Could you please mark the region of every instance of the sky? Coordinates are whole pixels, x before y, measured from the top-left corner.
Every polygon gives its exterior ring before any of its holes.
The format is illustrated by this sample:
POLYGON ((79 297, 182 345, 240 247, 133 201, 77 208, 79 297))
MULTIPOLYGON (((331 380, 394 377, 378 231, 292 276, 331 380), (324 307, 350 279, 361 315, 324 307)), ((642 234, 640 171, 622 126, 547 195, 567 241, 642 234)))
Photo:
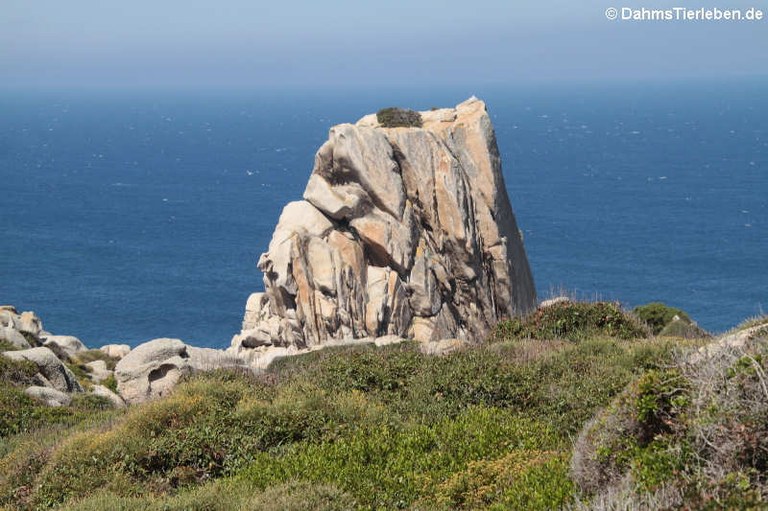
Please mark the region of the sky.
POLYGON ((433 86, 443 83, 509 84, 514 83, 748 77, 768 75, 768 1, 713 0, 708 2, 643 0, 395 0, 380 1, 352 0, 301 1, 215 0, 0 0, 0 86, 27 88, 181 88, 380 87, 433 86), (765 13, 764 20, 748 22, 702 21, 643 22, 606 19, 606 8, 669 8, 677 6, 729 9, 761 8, 765 13))

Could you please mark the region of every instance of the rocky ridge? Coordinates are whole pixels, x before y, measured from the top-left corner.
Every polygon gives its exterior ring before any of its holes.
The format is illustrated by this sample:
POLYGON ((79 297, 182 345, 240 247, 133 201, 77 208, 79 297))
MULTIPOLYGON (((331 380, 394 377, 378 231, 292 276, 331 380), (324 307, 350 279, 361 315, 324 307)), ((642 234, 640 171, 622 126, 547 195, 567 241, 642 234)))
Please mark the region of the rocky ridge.
POLYGON ((100 350, 88 350, 80 340, 72 336, 54 335, 44 330, 42 322, 34 312, 28 311, 20 313, 12 306, 0 306, 0 345, 4 345, 0 355, 12 360, 32 362, 37 369, 37 373, 33 375, 31 383, 24 391, 29 396, 40 400, 50 406, 67 406, 75 394, 90 393, 106 399, 116 406, 124 406, 125 402, 120 396, 102 384, 112 376, 112 371, 108 369, 105 359, 115 362, 117 358, 109 354, 118 351, 122 353, 131 349, 126 345, 109 345, 100 350), (104 359, 89 362, 82 362, 81 358, 86 352, 97 353, 104 359), (85 374, 85 378, 78 378, 71 368, 80 368, 85 374))

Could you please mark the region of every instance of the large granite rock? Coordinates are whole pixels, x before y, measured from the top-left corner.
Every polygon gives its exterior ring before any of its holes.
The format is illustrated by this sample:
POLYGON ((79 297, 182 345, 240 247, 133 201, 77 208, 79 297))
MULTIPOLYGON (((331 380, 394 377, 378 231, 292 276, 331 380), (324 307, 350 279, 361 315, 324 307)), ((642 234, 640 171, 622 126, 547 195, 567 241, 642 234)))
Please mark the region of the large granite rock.
POLYGON ((73 336, 61 335, 47 335, 42 337, 43 345, 50 348, 55 351, 57 348, 63 351, 67 356, 72 357, 78 353, 87 350, 84 344, 77 338, 73 336))
POLYGON ((25 394, 39 400, 52 407, 58 407, 70 405, 72 398, 70 394, 49 387, 39 386, 32 386, 25 389, 25 394))
POLYGON ((190 347, 178 339, 161 338, 144 343, 131 351, 116 364, 115 375, 119 395, 127 404, 137 403, 167 395, 183 375, 198 371, 205 371, 222 368, 245 368, 244 360, 220 350, 190 347))
POLYGON ((38 373, 35 377, 38 386, 49 387, 62 392, 80 392, 84 391, 74 375, 54 353, 46 347, 39 347, 30 349, 15 351, 9 351, 2 354, 13 360, 27 360, 35 364, 38 368, 38 373))
POLYGON ((31 347, 24 335, 22 334, 12 326, 4 326, 0 325, 0 341, 7 343, 18 349, 27 349, 31 347))
POLYGON ((109 344, 98 348, 107 355, 113 358, 120 359, 127 355, 131 350, 130 346, 125 344, 109 344))
POLYGON ((455 108, 422 113, 422 128, 382 128, 373 116, 366 116, 356 124, 343 124, 330 129, 329 140, 318 150, 303 200, 285 205, 266 253, 261 256, 258 266, 264 275, 265 291, 249 297, 242 332, 233 338, 231 349, 236 353, 279 347, 307 348, 340 339, 374 338, 389 335, 433 342, 448 338, 474 342, 485 337, 498 319, 527 313, 537 305, 534 284, 517 224, 506 192, 494 131, 484 103, 473 97, 455 108))

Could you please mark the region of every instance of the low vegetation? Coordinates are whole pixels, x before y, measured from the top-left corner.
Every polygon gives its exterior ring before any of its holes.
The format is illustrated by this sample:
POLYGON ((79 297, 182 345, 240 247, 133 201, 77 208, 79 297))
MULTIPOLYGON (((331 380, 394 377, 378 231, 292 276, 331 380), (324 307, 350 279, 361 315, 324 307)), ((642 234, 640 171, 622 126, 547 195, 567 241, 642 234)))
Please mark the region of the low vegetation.
POLYGON ((502 338, 562 339, 572 341, 579 341, 600 336, 617 338, 625 340, 649 337, 652 332, 644 322, 634 315, 624 311, 617 302, 580 302, 567 300, 554 303, 549 306, 540 308, 531 315, 502 322, 497 330, 496 335, 502 338))
POLYGON ((377 120, 380 125, 385 128, 408 127, 422 127, 422 121, 421 114, 412 110, 392 107, 382 109, 377 112, 377 120))
POLYGON ((667 367, 646 372, 585 427, 577 442, 573 458, 573 477, 584 493, 609 508, 618 501, 655 502, 657 509, 768 509, 768 484, 765 477, 768 466, 768 390, 766 374, 768 367, 768 332, 758 331, 744 342, 722 342, 696 354, 679 356, 667 367))
POLYGON ((679 308, 672 307, 660 302, 652 302, 650 303, 636 307, 633 311, 637 316, 648 324, 654 335, 658 335, 671 323, 677 318, 690 323, 691 321, 687 314, 679 308))
MULTIPOLYGON (((746 489, 739 502, 761 502, 765 456, 766 399, 761 386, 763 349, 730 355, 720 374, 711 360, 686 365, 681 350, 701 345, 700 341, 651 336, 651 330, 635 316, 624 312, 617 304, 569 302, 538 310, 528 318, 501 323, 486 343, 443 356, 424 356, 414 342, 380 348, 368 346, 334 348, 278 361, 258 377, 221 371, 187 377, 168 398, 122 410, 49 409, 67 418, 46 418, 6 431, 0 442, 0 508, 90 510, 298 510, 395 509, 432 510, 589 508, 607 502, 736 502, 736 490, 746 489), (705 450, 708 443, 724 447, 726 451, 705 450), (692 493, 685 480, 704 490, 692 493)), ((8 403, 28 400, 11 381, 28 373, 27 368, 0 365, 1 388, 14 392, 8 403)))
POLYGON ((0 355, 0 452, 2 452, 2 443, 12 436, 23 433, 34 433, 41 428, 56 425, 60 426, 73 425, 87 419, 94 410, 102 410, 111 408, 110 404, 97 396, 87 395, 77 396, 70 407, 52 408, 24 394, 23 389, 36 383, 34 377, 38 371, 36 365, 26 360, 12 360, 0 355))

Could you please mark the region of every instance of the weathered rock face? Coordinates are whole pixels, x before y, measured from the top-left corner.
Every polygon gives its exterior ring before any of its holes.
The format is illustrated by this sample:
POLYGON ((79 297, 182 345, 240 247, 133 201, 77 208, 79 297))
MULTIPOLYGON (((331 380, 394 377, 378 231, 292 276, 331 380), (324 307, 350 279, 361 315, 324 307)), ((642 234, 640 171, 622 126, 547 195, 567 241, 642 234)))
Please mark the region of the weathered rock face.
POLYGON ((130 352, 118 362, 115 368, 115 376, 120 397, 127 403, 137 403, 165 396, 171 391, 182 376, 197 371, 204 371, 222 368, 245 368, 245 361, 223 351, 189 346, 178 339, 161 338, 150 341, 139 346, 130 352))
POLYGON ((262 255, 258 265, 264 274, 265 293, 254 293, 248 300, 242 332, 233 339, 233 351, 271 346, 309 347, 337 340, 391 335, 429 341, 451 338, 472 341, 482 339, 500 318, 526 313, 536 307, 535 291, 521 236, 506 192, 494 132, 483 101, 472 98, 454 108, 422 113, 423 128, 380 128, 374 115, 365 117, 356 124, 342 124, 331 129, 328 141, 320 148, 302 201, 288 203, 284 208, 267 252, 262 255))

